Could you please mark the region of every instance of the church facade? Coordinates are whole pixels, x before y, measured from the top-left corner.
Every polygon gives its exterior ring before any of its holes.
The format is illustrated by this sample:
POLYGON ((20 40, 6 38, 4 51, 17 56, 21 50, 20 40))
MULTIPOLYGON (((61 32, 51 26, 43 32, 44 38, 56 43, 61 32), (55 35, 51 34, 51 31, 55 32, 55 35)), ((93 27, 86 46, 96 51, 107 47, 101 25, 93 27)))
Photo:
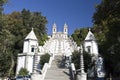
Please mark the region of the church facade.
MULTIPOLYGON (((43 46, 39 46, 37 37, 36 36, 33 29, 31 31, 26 37, 23 44, 23 53, 18 54, 17 64, 17 68, 16 75, 18 75, 21 68, 26 68, 29 72, 29 74, 32 74, 35 70, 38 71, 40 70, 40 66, 39 62, 40 60, 40 56, 46 53, 50 53, 48 54, 52 55, 69 56, 71 56, 73 51, 78 50, 78 46, 77 46, 76 42, 74 42, 72 38, 68 36, 68 28, 67 24, 64 24, 63 28, 63 32, 59 32, 57 31, 57 27, 55 23, 54 22, 52 29, 52 36, 49 36, 49 40, 46 41, 43 46)), ((86 52, 90 52, 89 53, 97 56, 98 54, 98 47, 94 36, 92 32, 91 33, 90 29, 84 41, 83 46, 86 52)))
POLYGON ((45 53, 50 53, 56 55, 71 55, 72 52, 77 48, 77 44, 72 40, 70 39, 72 38, 68 37, 68 28, 67 24, 64 24, 63 28, 63 32, 59 32, 57 31, 57 27, 55 23, 54 22, 52 29, 52 36, 50 36, 48 41, 46 41, 43 47, 45 49, 45 53))

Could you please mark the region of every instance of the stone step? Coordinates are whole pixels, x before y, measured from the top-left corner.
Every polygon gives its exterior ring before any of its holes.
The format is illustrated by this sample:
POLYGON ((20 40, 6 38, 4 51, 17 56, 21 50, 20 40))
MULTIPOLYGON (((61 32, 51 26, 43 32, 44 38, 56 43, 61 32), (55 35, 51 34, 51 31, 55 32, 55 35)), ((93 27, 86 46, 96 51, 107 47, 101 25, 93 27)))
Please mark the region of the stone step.
POLYGON ((48 71, 47 75, 48 74, 49 75, 53 74, 51 75, 65 75, 65 74, 69 75, 69 72, 67 71, 60 71, 62 72, 58 71, 48 71))
POLYGON ((54 78, 50 79, 51 78, 47 79, 44 80, 69 80, 71 79, 63 78, 54 78))
POLYGON ((70 80, 70 73, 69 73, 69 69, 67 69, 67 68, 63 67, 63 65, 61 63, 62 62, 62 56, 55 56, 55 59, 53 61, 51 65, 50 69, 48 69, 45 77, 45 80, 70 80), (62 66, 61 66, 62 65, 62 66))
POLYGON ((56 73, 56 75, 52 75, 52 76, 51 75, 48 75, 45 79, 45 80, 47 79, 56 79, 57 80, 57 79, 61 79, 61 80, 64 79, 64 80, 70 80, 70 77, 67 74, 64 74, 64 75, 58 74, 56 73), (61 78, 62 78, 62 79, 61 78))
POLYGON ((70 80, 70 78, 61 77, 57 77, 51 78, 49 77, 44 80, 70 80))

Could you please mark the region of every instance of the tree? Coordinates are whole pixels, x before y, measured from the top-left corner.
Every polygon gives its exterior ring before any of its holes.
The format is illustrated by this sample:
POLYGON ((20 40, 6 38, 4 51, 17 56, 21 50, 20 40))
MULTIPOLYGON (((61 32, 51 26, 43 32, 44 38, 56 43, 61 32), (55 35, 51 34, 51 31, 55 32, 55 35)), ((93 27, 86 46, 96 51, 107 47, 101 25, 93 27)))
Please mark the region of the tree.
POLYGON ((21 12, 23 25, 24 26, 28 29, 30 29, 28 28, 33 26, 30 26, 31 20, 30 21, 31 17, 31 14, 29 10, 23 9, 21 12))
POLYGON ((108 75, 111 74, 115 77, 119 77, 120 72, 118 68, 119 67, 120 55, 120 49, 119 51, 120 45, 120 32, 119 28, 120 22, 120 0, 102 0, 102 1, 98 6, 97 4, 96 11, 93 16, 93 20, 95 27, 93 27, 95 31, 96 30, 99 29, 97 33, 96 32, 97 38, 98 36, 99 38, 99 42, 100 50, 99 50, 102 55, 103 56, 105 60, 104 60, 106 72, 108 75), (97 34, 98 33, 101 33, 102 35, 97 34), (117 68, 118 70, 116 70, 117 68))
MULTIPOLYGON (((84 60, 85 72, 87 72, 88 68, 90 68, 92 63, 92 59, 91 61, 92 56, 88 53, 84 51, 83 54, 84 60)), ((80 69, 80 52, 78 51, 74 51, 72 55, 72 61, 75 65, 76 69, 80 69)))
POLYGON ((3 24, 4 26, 1 27, 0 34, 0 41, 1 39, 0 44, 0 50, 1 48, 0 53, 0 58, 1 56, 0 61, 1 61, 0 66, 0 71, 2 76, 4 77, 8 75, 10 75, 11 72, 14 65, 13 55, 12 54, 12 50, 14 43, 13 44, 14 35, 11 34, 9 30, 6 29, 6 25, 7 26, 4 22, 3 24), (7 62, 10 61, 9 63, 7 62))
MULTIPOLYGON (((83 28, 79 29, 76 29, 72 35, 73 40, 77 43, 78 46, 82 44, 82 43, 85 39, 86 36, 88 32, 88 28, 83 28)), ((85 67, 85 72, 87 72, 88 68, 90 68, 92 63, 91 60, 91 55, 88 53, 84 51, 83 55, 84 57, 84 61, 85 65, 84 63, 85 67)), ((77 69, 81 68, 80 67, 80 52, 76 51, 74 51, 72 56, 72 60, 74 63, 77 69)))
POLYGON ((19 72, 19 76, 24 76, 28 75, 29 71, 28 72, 26 68, 21 68, 19 72))
POLYGON ((87 34, 88 30, 87 28, 82 28, 80 29, 76 29, 72 35, 71 35, 74 41, 76 42, 78 46, 83 42, 87 34))
POLYGON ((74 51, 72 54, 72 61, 75 65, 76 69, 79 69, 80 67, 80 53, 78 51, 74 51))
POLYGON ((13 56, 12 53, 13 43, 14 35, 11 34, 11 33, 7 28, 8 25, 7 24, 6 19, 4 14, 2 14, 3 9, 3 5, 8 1, 6 0, 1 0, 0 3, 0 62, 1 60, 0 67, 0 76, 4 78, 4 77, 9 76, 10 76, 10 74, 13 68, 14 64, 13 56))
POLYGON ((2 11, 4 10, 3 7, 3 5, 7 3, 7 0, 0 0, 0 15, 2 15, 2 11))
MULTIPOLYGON (((40 14, 37 15, 39 16, 33 15, 34 12, 30 12, 29 10, 22 9, 24 10, 20 12, 15 12, 15 11, 10 14, 0 14, 0 62, 1 60, 0 67, 0 76, 2 77, 11 76, 12 74, 15 75, 17 62, 16 63, 17 59, 17 54, 21 52, 22 52, 23 42, 25 38, 32 28, 33 27, 35 32, 37 36, 39 41, 40 41, 39 43, 43 44, 46 39, 47 39, 46 26, 45 26, 47 22, 46 18, 40 14), (36 22, 34 21, 38 22, 35 24, 34 22, 34 27, 31 23, 33 19, 33 17, 34 17, 36 16, 36 18, 40 18, 33 21, 36 22), (38 26, 37 26, 38 24, 43 24, 38 26), (40 28, 42 27, 43 29, 40 28), (41 39, 42 36, 42 41, 41 39), (11 73, 12 72, 14 73, 11 73)), ((39 11, 38 13, 40 13, 39 11)))
POLYGON ((40 45, 44 45, 44 42, 47 38, 48 40, 47 35, 47 28, 45 26, 47 23, 46 17, 40 15, 42 14, 39 12, 35 12, 33 13, 32 13, 31 17, 31 21, 30 26, 34 28, 35 28, 36 32, 35 32, 37 36, 38 40, 39 38, 39 43, 40 45))

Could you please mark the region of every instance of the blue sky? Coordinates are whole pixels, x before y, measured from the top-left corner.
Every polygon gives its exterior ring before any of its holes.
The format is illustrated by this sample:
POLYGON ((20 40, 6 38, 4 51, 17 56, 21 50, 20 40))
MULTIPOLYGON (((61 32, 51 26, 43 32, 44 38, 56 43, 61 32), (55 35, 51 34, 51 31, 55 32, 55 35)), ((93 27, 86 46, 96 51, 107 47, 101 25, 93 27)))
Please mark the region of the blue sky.
POLYGON ((51 34, 52 33, 52 29, 53 23, 56 23, 58 30, 58 31, 62 31, 63 29, 64 24, 66 23, 68 26, 69 31, 68 29, 70 36, 74 31, 75 29, 85 27, 91 27, 93 25, 92 20, 93 13, 95 12, 95 5, 100 3, 102 1, 100 0, 9 0, 9 1, 4 7, 4 13, 10 13, 14 11, 21 11, 23 8, 28 9, 32 12, 37 11, 37 12, 41 12, 44 17, 45 15, 46 19, 47 17, 48 23, 46 26, 48 29, 48 34, 51 34))

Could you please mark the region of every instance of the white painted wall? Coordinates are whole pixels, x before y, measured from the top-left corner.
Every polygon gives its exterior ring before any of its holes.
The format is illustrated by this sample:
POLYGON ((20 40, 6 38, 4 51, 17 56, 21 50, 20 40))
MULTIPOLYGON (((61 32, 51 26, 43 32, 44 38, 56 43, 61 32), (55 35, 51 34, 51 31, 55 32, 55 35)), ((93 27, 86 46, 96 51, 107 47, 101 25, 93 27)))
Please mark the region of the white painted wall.
POLYGON ((27 70, 30 72, 28 73, 32 73, 33 69, 33 56, 28 56, 28 57, 27 70))
POLYGON ((98 47, 96 42, 94 41, 85 41, 84 44, 85 51, 88 52, 88 47, 90 47, 90 54, 97 55, 98 55, 98 47))
POLYGON ((24 68, 25 62, 25 56, 20 56, 19 58, 18 56, 17 65, 16 75, 19 74, 20 69, 23 68, 24 68))
POLYGON ((24 42, 23 49, 23 53, 31 53, 31 48, 34 47, 38 46, 38 44, 37 40, 25 40, 24 42))

